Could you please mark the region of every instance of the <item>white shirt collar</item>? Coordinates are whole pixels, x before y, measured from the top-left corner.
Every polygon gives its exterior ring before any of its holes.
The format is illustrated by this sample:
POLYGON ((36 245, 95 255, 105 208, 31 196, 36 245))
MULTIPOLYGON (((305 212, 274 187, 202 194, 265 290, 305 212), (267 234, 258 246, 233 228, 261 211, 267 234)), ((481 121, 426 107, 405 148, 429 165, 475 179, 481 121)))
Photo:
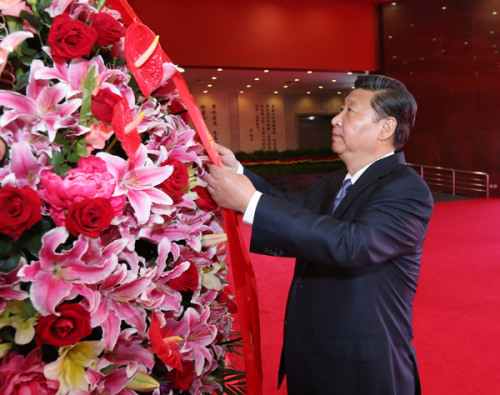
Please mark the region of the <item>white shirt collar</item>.
POLYGON ((385 155, 379 158, 372 162, 371 162, 351 176, 349 173, 347 173, 344 180, 351 179, 351 183, 354 184, 360 177, 371 165, 377 161, 387 157, 394 154, 394 152, 390 152, 385 155))

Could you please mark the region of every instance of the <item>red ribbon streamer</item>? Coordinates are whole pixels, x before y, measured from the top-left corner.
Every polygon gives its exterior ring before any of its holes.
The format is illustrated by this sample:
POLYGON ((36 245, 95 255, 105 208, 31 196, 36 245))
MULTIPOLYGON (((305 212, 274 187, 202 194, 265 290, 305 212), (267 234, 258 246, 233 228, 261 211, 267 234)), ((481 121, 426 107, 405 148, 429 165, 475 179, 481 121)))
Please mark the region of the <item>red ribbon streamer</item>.
MULTIPOLYGON (((247 387, 247 394, 252 395, 262 395, 262 370, 260 340, 260 327, 256 281, 249 254, 240 232, 238 220, 234 211, 224 209, 223 213, 231 261, 233 278, 239 315, 240 326, 243 342, 247 387)), ((191 94, 181 74, 177 70, 172 77, 174 83, 178 91, 206 151, 215 165, 222 167, 221 160, 215 148, 215 143, 203 119, 202 115, 191 94)), ((120 11, 123 22, 127 25, 141 21, 126 0, 108 0, 108 4, 115 10, 120 11)), ((163 50, 163 60, 172 63, 172 62, 163 50)))

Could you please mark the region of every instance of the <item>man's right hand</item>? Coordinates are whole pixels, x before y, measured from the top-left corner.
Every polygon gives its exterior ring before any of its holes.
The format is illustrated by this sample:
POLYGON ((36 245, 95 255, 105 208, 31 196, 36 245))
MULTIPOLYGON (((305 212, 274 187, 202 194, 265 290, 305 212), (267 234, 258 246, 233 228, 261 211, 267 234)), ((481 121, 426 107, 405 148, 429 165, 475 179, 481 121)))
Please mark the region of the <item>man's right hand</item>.
POLYGON ((239 165, 239 163, 234 154, 231 150, 221 145, 217 144, 215 146, 220 156, 222 164, 224 169, 232 172, 235 173, 237 172, 239 165))

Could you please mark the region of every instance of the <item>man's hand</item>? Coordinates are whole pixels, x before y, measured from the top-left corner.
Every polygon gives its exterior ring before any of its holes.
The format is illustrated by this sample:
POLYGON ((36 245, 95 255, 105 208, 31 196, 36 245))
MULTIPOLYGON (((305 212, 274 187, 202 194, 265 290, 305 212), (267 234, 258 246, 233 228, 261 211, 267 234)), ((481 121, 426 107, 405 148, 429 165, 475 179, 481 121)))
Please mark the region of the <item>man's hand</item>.
POLYGON ((215 146, 220 156, 223 167, 223 169, 231 171, 235 174, 238 168, 238 162, 233 152, 229 149, 221 145, 217 144, 215 146))
POLYGON ((208 186, 208 190, 216 203, 221 207, 244 213, 253 194, 256 190, 248 178, 245 176, 233 173, 231 170, 228 170, 212 165, 209 168, 209 173, 206 179, 208 186))

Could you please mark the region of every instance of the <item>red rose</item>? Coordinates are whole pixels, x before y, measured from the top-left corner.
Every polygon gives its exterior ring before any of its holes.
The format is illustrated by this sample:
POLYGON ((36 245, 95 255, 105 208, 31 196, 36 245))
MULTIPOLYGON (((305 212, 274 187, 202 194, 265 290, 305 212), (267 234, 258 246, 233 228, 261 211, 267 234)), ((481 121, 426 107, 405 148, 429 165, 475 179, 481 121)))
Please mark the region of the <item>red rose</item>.
POLYGON ((106 198, 99 197, 97 198, 88 198, 76 203, 70 205, 67 213, 65 225, 69 232, 73 235, 83 234, 93 238, 97 238, 102 230, 106 229, 115 215, 113 207, 106 198))
POLYGON ((189 179, 189 174, 187 169, 184 164, 180 161, 176 159, 169 159, 161 164, 162 166, 169 165, 173 166, 173 172, 168 179, 158 186, 173 199, 179 198, 185 193, 183 189, 187 186, 189 179))
POLYGON ((182 370, 174 369, 166 374, 167 380, 171 382, 172 387, 176 388, 182 391, 186 391, 190 389, 191 382, 194 376, 194 366, 192 361, 186 360, 182 360, 182 370))
POLYGON ((59 305, 56 309, 61 315, 50 315, 40 317, 36 329, 36 336, 35 338, 37 345, 47 344, 59 347, 74 344, 91 334, 92 330, 90 323, 90 313, 78 303, 59 305))
POLYGON ((114 107, 122 98, 122 97, 114 93, 109 88, 105 88, 99 90, 96 95, 92 95, 91 107, 91 111, 94 116, 100 121, 109 122, 112 120, 114 107))
POLYGON ((216 210, 218 206, 212 198, 210 194, 206 188, 199 186, 193 188, 193 190, 198 195, 198 199, 196 199, 196 202, 199 208, 206 211, 211 211, 216 210))
POLYGON ((88 56, 97 39, 97 33, 95 29, 79 20, 72 20, 68 13, 64 13, 55 17, 48 36, 48 43, 51 49, 52 57, 56 62, 61 63, 71 59, 78 58, 82 56, 88 56))
POLYGON ((107 46, 112 44, 116 42, 125 35, 126 28, 120 24, 117 20, 107 13, 99 12, 101 13, 95 13, 90 16, 90 22, 92 27, 94 27, 98 34, 97 43, 100 46, 107 46))
POLYGON ((226 290, 222 291, 224 292, 219 293, 217 297, 217 302, 218 300, 219 304, 226 305, 229 313, 234 314, 238 311, 236 303, 231 299, 226 290))
POLYGON ((0 232, 12 237, 16 242, 25 230, 30 228, 42 219, 41 212, 41 201, 37 194, 34 190, 27 186, 20 189, 15 187, 5 186, 0 191, 0 232))
POLYGON ((177 99, 173 99, 167 106, 168 109, 171 114, 181 116, 181 117, 186 124, 189 123, 189 117, 186 109, 182 103, 177 99))
POLYGON ((190 262, 190 267, 179 276, 173 279, 168 282, 169 286, 176 291, 195 291, 198 286, 199 280, 199 275, 197 267, 194 263, 190 262))

